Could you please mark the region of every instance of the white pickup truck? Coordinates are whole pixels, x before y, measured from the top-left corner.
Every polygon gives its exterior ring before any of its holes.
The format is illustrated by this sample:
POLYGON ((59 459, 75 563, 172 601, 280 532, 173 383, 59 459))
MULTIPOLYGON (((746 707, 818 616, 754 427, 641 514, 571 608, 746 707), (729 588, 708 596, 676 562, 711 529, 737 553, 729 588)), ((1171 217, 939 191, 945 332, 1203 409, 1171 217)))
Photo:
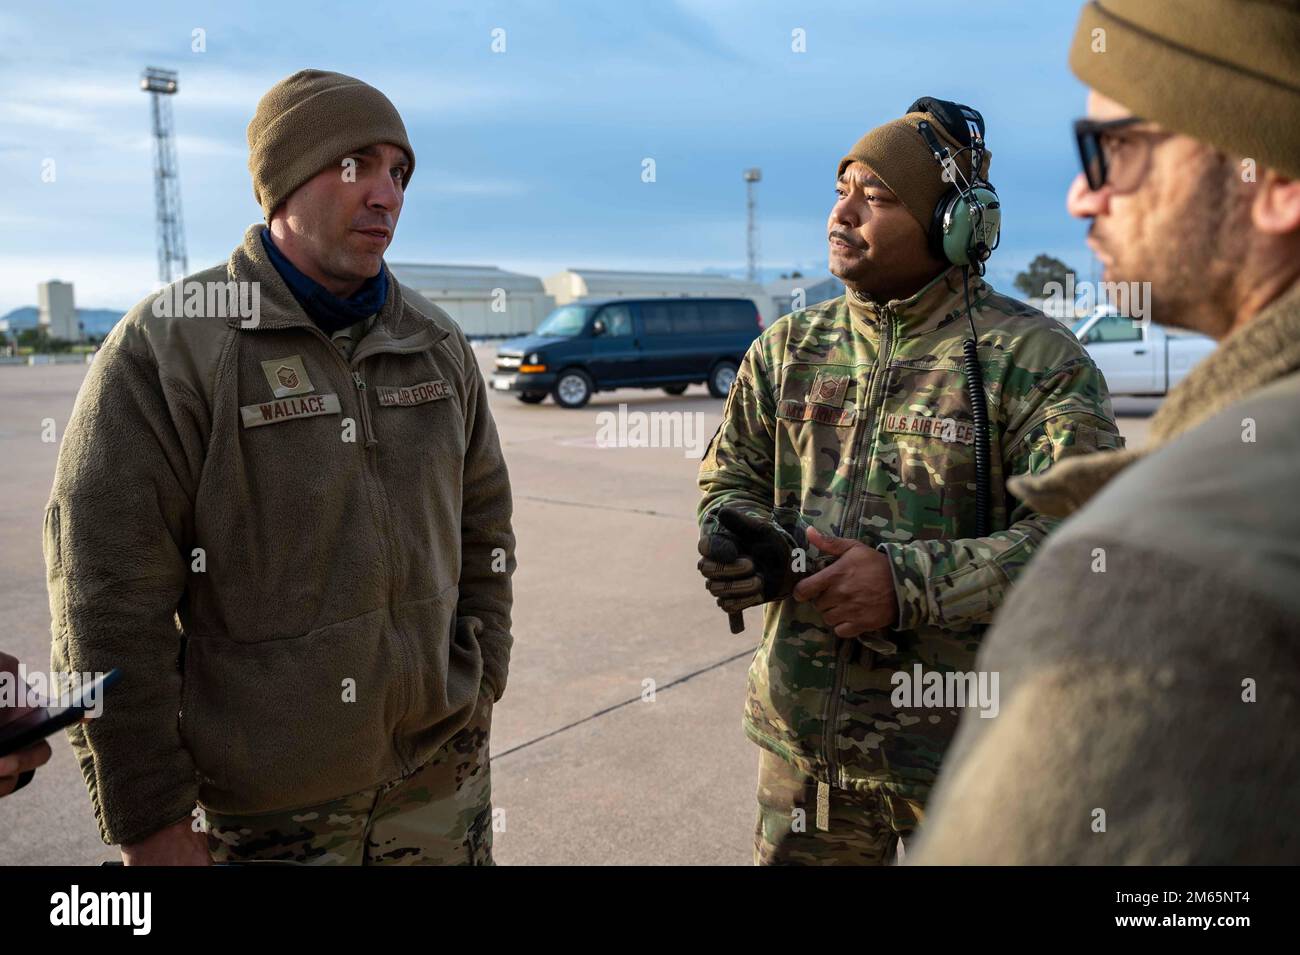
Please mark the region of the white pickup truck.
POLYGON ((1102 372, 1112 395, 1163 395, 1186 375, 1191 367, 1211 352, 1217 343, 1208 337, 1180 332, 1170 332, 1151 322, 1140 322, 1120 315, 1110 308, 1101 305, 1091 314, 1076 321, 1071 328, 1102 372))

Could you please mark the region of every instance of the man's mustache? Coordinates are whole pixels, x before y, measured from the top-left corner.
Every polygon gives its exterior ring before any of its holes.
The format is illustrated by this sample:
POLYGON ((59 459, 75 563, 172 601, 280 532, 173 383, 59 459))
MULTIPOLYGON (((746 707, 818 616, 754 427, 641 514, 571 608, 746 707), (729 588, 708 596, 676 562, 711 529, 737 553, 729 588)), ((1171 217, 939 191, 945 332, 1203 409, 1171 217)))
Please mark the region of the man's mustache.
POLYGON ((840 240, 854 248, 865 251, 867 246, 855 237, 851 236, 847 233, 835 229, 828 234, 828 238, 835 238, 840 240))

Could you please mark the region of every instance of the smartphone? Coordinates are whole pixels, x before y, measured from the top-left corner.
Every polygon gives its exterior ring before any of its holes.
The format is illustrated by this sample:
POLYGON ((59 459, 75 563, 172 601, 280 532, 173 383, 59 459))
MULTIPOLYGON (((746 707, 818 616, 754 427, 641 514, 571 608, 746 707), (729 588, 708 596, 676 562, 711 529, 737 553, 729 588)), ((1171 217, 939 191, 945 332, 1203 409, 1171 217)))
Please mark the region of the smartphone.
POLYGON ((77 693, 67 705, 40 707, 31 712, 0 726, 0 757, 23 749, 61 729, 80 721, 91 706, 87 700, 102 701, 104 692, 121 678, 121 669, 115 668, 92 682, 81 687, 77 693))

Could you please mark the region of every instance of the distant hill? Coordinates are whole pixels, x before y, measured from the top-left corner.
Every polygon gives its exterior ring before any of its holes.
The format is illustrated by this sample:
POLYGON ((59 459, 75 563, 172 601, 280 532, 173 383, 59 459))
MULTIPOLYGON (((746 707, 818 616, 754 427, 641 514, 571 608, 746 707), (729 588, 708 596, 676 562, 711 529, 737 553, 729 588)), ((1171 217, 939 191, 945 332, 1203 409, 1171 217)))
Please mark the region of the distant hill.
MULTIPOLYGON (((125 311, 110 309, 89 309, 77 308, 77 315, 87 334, 98 338, 105 336, 123 316, 125 311)), ((8 319, 11 331, 19 331, 36 327, 39 320, 39 310, 34 305, 15 309, 4 316, 0 316, 0 320, 8 319)))

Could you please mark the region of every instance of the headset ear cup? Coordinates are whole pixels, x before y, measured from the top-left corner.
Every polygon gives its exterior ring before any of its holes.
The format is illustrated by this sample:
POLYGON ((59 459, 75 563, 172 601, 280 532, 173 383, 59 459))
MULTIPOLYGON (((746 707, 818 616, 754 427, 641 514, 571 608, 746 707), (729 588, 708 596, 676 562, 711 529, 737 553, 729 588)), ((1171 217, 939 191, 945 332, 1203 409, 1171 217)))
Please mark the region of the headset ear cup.
POLYGON ((978 185, 969 194, 969 199, 962 198, 960 213, 964 264, 982 268, 982 264, 999 244, 1001 219, 1000 201, 996 193, 990 186, 978 185), (978 214, 972 213, 970 199, 978 205, 978 214))
POLYGON ((972 260, 971 250, 972 234, 972 221, 970 205, 965 197, 960 195, 952 202, 948 223, 948 228, 944 238, 944 247, 949 261, 959 265, 967 266, 975 264, 972 260))
POLYGON ((945 249, 943 225, 946 215, 954 197, 959 195, 956 190, 951 190, 943 195, 935 207, 927 237, 930 250, 935 257, 942 261, 949 261, 945 249))
POLYGON ((930 231, 930 244, 932 252, 940 260, 959 265, 966 264, 966 241, 969 237, 969 227, 970 219, 960 192, 953 188, 943 196, 936 207, 930 231), (945 223, 949 227, 945 233, 945 223))
POLYGON ((1000 202, 996 193, 988 186, 976 186, 967 195, 955 190, 947 194, 937 207, 932 228, 932 246, 938 258, 957 265, 978 267, 998 243, 1001 219, 1000 202), (970 198, 980 205, 979 224, 979 235, 975 235, 976 223, 972 212, 970 198))

